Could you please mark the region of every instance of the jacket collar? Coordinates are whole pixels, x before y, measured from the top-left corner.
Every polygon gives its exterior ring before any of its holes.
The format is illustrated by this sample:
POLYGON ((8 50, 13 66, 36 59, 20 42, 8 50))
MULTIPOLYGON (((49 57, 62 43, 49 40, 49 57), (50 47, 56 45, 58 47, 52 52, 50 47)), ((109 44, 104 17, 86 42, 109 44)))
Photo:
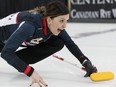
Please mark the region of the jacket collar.
POLYGON ((42 18, 43 30, 44 35, 52 35, 52 33, 49 28, 48 28, 46 19, 44 18, 43 20, 42 18))

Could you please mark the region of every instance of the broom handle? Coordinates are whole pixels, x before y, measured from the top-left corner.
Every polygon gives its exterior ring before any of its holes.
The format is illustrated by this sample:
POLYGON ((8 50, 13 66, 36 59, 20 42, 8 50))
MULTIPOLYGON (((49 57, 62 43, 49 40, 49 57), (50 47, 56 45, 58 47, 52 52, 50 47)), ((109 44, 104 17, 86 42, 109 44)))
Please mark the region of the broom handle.
MULTIPOLYGON (((76 67, 80 68, 78 65, 66 60, 63 58, 56 55, 51 55, 55 58, 58 59, 67 63, 76 67)), ((83 66, 81 69, 84 70, 85 70, 83 66)))

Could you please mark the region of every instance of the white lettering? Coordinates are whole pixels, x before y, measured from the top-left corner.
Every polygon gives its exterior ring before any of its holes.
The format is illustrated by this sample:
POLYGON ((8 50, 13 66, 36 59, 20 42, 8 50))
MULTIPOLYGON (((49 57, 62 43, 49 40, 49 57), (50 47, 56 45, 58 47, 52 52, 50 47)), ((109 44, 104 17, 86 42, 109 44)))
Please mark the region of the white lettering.
POLYGON ((116 18, 116 9, 112 9, 113 16, 116 18))
POLYGON ((111 11, 105 11, 104 9, 100 9, 100 18, 111 18, 111 11))
POLYGON ((93 2, 91 3, 96 4, 96 1, 94 0, 91 1, 93 2))
POLYGON ((112 4, 116 3, 116 0, 70 0, 73 5, 79 5, 92 4, 112 4))
POLYGON ((97 0, 97 4, 104 4, 104 1, 102 0, 97 0))
POLYGON ((71 17, 74 18, 85 18, 83 19, 92 18, 99 18, 99 12, 97 11, 78 11, 77 13, 76 9, 73 9, 71 12, 71 17))
POLYGON ((76 9, 73 9, 71 12, 71 16, 72 18, 76 18, 76 9))

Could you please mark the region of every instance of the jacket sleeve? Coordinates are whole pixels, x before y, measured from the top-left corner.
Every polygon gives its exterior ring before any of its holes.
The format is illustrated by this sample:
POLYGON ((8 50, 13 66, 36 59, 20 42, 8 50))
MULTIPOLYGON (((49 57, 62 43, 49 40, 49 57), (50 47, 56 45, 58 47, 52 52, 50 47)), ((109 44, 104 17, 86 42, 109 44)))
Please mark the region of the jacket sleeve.
POLYGON ((84 55, 80 49, 74 42, 65 30, 61 31, 61 33, 59 35, 59 36, 64 42, 64 43, 70 52, 82 63, 83 60, 85 60, 81 58, 85 56, 84 55))
POLYGON ((31 75, 34 69, 33 68, 29 66, 17 56, 15 52, 23 42, 23 41, 29 37, 29 36, 33 35, 33 34, 35 30, 35 26, 34 28, 33 23, 29 22, 22 22, 19 26, 15 32, 14 30, 14 33, 10 36, 5 45, 1 53, 1 57, 8 62, 8 64, 12 65, 12 66, 18 70, 20 72, 22 72, 28 75, 29 76, 31 75))

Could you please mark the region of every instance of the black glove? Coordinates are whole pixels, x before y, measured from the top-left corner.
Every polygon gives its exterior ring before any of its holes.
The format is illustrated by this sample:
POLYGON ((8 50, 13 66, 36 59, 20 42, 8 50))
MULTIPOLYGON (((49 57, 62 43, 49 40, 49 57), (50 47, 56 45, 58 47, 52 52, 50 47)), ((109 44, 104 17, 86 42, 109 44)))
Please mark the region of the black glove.
POLYGON ((92 73, 97 72, 97 68, 94 66, 92 64, 89 60, 86 60, 83 64, 84 68, 85 66, 86 72, 86 73, 84 77, 87 77, 91 75, 92 73))

